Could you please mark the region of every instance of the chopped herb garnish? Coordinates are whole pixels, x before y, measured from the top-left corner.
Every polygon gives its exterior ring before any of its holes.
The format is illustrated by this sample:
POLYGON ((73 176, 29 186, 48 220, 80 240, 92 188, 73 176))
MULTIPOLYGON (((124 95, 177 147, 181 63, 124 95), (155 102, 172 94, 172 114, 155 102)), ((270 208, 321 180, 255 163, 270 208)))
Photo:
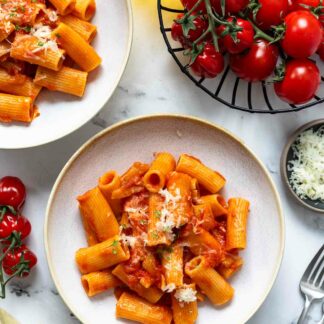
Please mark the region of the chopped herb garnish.
POLYGON ((154 211, 154 216, 159 219, 161 218, 161 211, 157 210, 154 211))
POLYGON ((142 225, 146 225, 148 223, 147 220, 143 219, 138 222, 142 225))
POLYGON ((159 235, 157 231, 155 231, 152 233, 152 237, 155 239, 158 239, 159 237, 159 235))
POLYGON ((115 247, 118 246, 119 241, 118 240, 114 240, 112 244, 110 245, 115 247))

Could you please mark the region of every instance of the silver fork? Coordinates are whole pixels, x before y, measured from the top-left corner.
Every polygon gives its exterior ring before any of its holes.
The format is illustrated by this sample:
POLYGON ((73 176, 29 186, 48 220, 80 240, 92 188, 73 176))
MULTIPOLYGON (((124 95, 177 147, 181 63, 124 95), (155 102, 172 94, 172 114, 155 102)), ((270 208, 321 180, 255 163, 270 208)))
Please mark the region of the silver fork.
POLYGON ((311 306, 314 300, 324 299, 324 244, 312 260, 304 273, 300 282, 300 291, 304 294, 305 298, 305 304, 302 312, 297 323, 298 324, 304 324, 306 317, 311 306))
POLYGON ((324 324, 324 302, 322 305, 322 309, 323 315, 321 319, 318 323, 319 324, 324 324))

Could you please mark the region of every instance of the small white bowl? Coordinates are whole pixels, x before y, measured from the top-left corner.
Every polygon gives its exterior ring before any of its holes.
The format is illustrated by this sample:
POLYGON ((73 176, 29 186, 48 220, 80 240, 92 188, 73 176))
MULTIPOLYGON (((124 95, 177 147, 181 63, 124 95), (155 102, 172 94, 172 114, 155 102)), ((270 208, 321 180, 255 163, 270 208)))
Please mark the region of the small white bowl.
POLYGON ((281 173, 282 179, 286 185, 289 191, 299 204, 313 211, 324 214, 324 203, 318 200, 311 200, 307 198, 303 199, 304 198, 299 197, 292 187, 289 181, 290 173, 288 169, 288 161, 292 160, 293 158, 292 146, 296 140, 299 135, 305 131, 311 129, 316 129, 324 125, 324 119, 320 119, 308 123, 304 125, 299 128, 290 136, 288 141, 283 151, 281 158, 281 173))
POLYGON ((46 253, 51 275, 62 298, 74 314, 84 323, 95 324, 108 323, 112 324, 122 322, 115 318, 115 307, 116 301, 111 291, 91 299, 87 297, 81 285, 79 272, 74 261, 75 252, 78 248, 87 246, 77 204, 76 196, 95 186, 100 175, 112 168, 121 174, 135 161, 151 161, 153 152, 168 151, 177 157, 182 153, 189 153, 199 158, 207 165, 223 174, 228 181, 223 192, 226 197, 241 196, 251 201, 251 211, 248 222, 248 247, 241 254, 245 263, 242 269, 230 281, 235 290, 235 296, 230 304, 220 309, 213 307, 207 302, 201 303, 199 307, 199 323, 208 323, 212 317, 220 323, 233 324, 244 323, 253 315, 263 302, 271 289, 279 269, 283 255, 285 228, 279 196, 270 175, 260 160, 237 138, 222 128, 196 118, 183 116, 165 115, 141 117, 123 122, 106 129, 92 138, 77 151, 62 170, 54 186, 48 204, 44 232, 46 253))

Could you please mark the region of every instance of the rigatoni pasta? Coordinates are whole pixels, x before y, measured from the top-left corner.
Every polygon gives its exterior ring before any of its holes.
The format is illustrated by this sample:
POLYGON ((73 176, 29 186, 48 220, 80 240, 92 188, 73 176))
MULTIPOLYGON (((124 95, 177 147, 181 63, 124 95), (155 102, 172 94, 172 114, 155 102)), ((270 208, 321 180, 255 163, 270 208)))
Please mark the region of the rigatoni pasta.
POLYGON ((90 297, 116 286, 116 295, 118 299, 116 310, 116 317, 144 323, 157 323, 194 324, 198 315, 198 301, 203 301, 206 296, 216 307, 227 303, 234 297, 234 289, 227 280, 243 266, 243 261, 239 254, 239 249, 245 248, 247 216, 249 209, 249 202, 242 198, 232 198, 227 201, 218 191, 226 183, 224 177, 205 166, 196 158, 183 154, 176 165, 170 152, 156 153, 152 164, 136 162, 122 175, 113 170, 106 171, 99 179, 98 186, 78 198, 83 222, 89 247, 79 249, 76 253, 76 262, 82 275, 81 280, 87 295, 90 297), (114 226, 100 226, 113 211, 106 206, 112 206, 116 203, 114 209, 118 210, 119 217, 114 219, 114 226), (183 160, 193 164, 199 163, 197 174, 183 166, 183 160), (205 174, 216 174, 216 178, 209 183, 205 182, 205 174), (100 243, 99 232, 106 240, 100 243), (127 286, 127 292, 120 285, 127 286), (200 183, 204 191, 200 191, 200 183), (108 234, 112 227, 114 231, 108 234))
MULTIPOLYGON (((0 122, 6 122, 21 121, 30 123, 33 119, 39 115, 38 111, 34 106, 34 102, 43 87, 51 91, 59 91, 80 97, 84 96, 87 81, 88 73, 98 67, 101 63, 101 59, 94 49, 89 44, 97 34, 97 27, 88 21, 95 14, 96 5, 95 0, 84 0, 80 1, 72 0, 50 0, 46 2, 42 0, 20 0, 18 5, 16 0, 6 0, 1 2, 1 13, 3 18, 0 23, 0 93, 26 97, 30 97, 33 105, 30 109, 33 113, 31 117, 27 117, 15 112, 16 108, 22 102, 14 104, 11 110, 5 104, 0 110, 0 122), (74 63, 78 64, 81 69, 75 68, 74 63)), ((6 99, 14 100, 14 98, 7 97, 6 99)))

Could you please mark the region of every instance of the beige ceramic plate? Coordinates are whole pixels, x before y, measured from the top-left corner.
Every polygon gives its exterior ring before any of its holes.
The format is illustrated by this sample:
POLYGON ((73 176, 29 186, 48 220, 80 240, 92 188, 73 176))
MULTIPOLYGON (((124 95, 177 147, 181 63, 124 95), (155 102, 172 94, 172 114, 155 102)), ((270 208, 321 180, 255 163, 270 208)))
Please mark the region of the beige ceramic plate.
POLYGON ((76 316, 84 323, 98 324, 103 323, 120 323, 115 317, 115 299, 111 291, 89 300, 80 284, 80 275, 74 262, 74 254, 77 249, 87 245, 79 214, 76 196, 95 186, 100 175, 109 169, 114 169, 121 173, 135 161, 151 161, 153 152, 168 151, 176 156, 185 152, 196 156, 209 166, 221 172, 229 180, 223 194, 227 196, 243 196, 251 201, 251 212, 248 225, 248 249, 242 253, 245 261, 244 268, 230 281, 235 289, 235 299, 223 309, 216 309, 208 303, 202 303, 199 308, 199 323, 208 323, 212 317, 217 319, 217 323, 235 324, 246 322, 262 304, 274 283, 282 258, 284 246, 284 224, 279 197, 269 174, 259 159, 239 140, 222 128, 191 117, 177 116, 149 116, 123 122, 107 129, 94 137, 79 149, 66 165, 56 181, 49 200, 45 225, 45 241, 48 263, 53 279, 62 298, 76 316))

